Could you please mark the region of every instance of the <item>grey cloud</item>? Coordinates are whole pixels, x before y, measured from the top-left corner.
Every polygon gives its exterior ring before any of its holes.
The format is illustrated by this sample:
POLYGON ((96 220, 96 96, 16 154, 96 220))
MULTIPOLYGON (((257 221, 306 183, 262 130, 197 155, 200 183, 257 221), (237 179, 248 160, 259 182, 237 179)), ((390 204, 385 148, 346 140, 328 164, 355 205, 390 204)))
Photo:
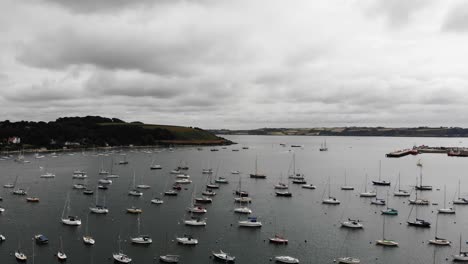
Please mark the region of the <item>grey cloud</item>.
POLYGON ((446 14, 445 21, 444 21, 442 26, 442 30, 447 31, 461 32, 465 32, 468 31, 468 3, 464 2, 454 7, 446 14))
POLYGON ((432 3, 432 0, 409 0, 411 1, 403 0, 375 0, 370 2, 371 4, 367 10, 367 14, 371 16, 383 16, 389 25, 397 28, 406 25, 410 20, 412 15, 416 12, 421 10, 432 3))

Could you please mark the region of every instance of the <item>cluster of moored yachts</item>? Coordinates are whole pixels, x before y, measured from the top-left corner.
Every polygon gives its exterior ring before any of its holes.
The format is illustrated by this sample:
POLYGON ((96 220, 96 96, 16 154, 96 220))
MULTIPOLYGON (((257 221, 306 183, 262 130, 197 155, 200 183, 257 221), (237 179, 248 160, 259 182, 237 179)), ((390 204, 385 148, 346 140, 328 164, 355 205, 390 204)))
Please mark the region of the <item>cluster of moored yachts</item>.
MULTIPOLYGON (((227 178, 215 175, 213 169, 203 169, 201 173, 207 175, 207 183, 200 196, 194 196, 193 192, 190 205, 187 209, 187 216, 183 223, 188 226, 201 227, 208 225, 206 219, 202 217, 208 210, 202 205, 212 203, 216 190, 229 182, 227 178)), ((89 188, 86 183, 82 183, 78 180, 85 180, 89 177, 84 170, 75 170, 72 174, 72 178, 76 180, 72 188, 83 192, 84 195, 92 195, 96 193, 96 202, 94 206, 89 207, 89 213, 107 215, 109 210, 104 203, 100 204, 97 189, 107 190, 119 176, 102 168, 98 173, 100 177, 95 190, 89 188)), ((177 196, 183 185, 193 183, 187 173, 188 166, 182 165, 169 172, 175 176, 175 181, 170 189, 166 189, 162 194, 166 196, 177 196)), ((234 212, 248 216, 253 212, 248 206, 252 199, 247 191, 243 190, 241 186, 241 178, 240 176, 238 186, 234 192, 234 202, 239 205, 234 208, 234 212)), ((139 215, 144 211, 140 208, 133 206, 126 209, 126 213, 138 215, 138 235, 129 239, 132 244, 152 244, 152 238, 148 235, 140 234, 140 219, 139 215)), ((79 226, 83 223, 80 217, 67 214, 70 209, 70 198, 68 194, 60 221, 63 225, 72 226, 79 226)), ((37 197, 29 195, 27 189, 17 188, 18 175, 13 183, 7 183, 2 187, 12 189, 12 195, 25 196, 27 202, 36 203, 41 200, 37 197)), ((262 228, 262 222, 255 217, 247 217, 246 219, 238 222, 238 227, 249 228, 262 228)), ((119 250, 111 255, 114 261, 120 263, 131 263, 133 259, 121 250, 119 236, 119 250)), ((133 186, 128 192, 129 196, 139 197, 143 196, 142 190, 151 188, 150 185, 143 184, 135 185, 135 174, 133 180, 133 186)), ((225 262, 235 262, 236 258, 222 250, 212 252, 213 259, 225 262)), ((185 245, 198 245, 198 239, 189 235, 175 238, 178 244, 185 245)), ((155 258, 164 263, 179 263, 180 255, 166 254, 155 258)), ((45 234, 36 234, 33 239, 33 252, 32 257, 34 261, 34 244, 46 245, 50 241, 45 234)), ((273 256, 276 263, 300 263, 296 257, 283 256, 273 256)), ((83 243, 90 246, 94 245, 96 241, 88 232, 88 219, 86 219, 86 231, 82 238, 83 243)), ((282 234, 276 234, 268 240, 275 244, 288 244, 288 240, 282 234)), ((14 255, 17 260, 22 262, 27 261, 28 257, 19 246, 14 255)), ((67 261, 67 256, 60 241, 61 246, 56 255, 58 261, 67 261)), ((164 203, 164 198, 154 196, 150 203, 159 205, 164 203)), ((50 172, 43 172, 39 178, 55 178, 56 175, 50 172)), ((162 169, 162 165, 158 165, 153 162, 150 167, 151 171, 162 169)), ((267 176, 257 173, 250 174, 250 178, 265 178, 267 176)), ((130 163, 125 159, 116 164, 124 165, 130 163)), ((6 237, 0 234, 0 242, 6 241, 6 237)), ((233 175, 240 174, 240 171, 231 171, 233 175)), ((278 189, 284 189, 287 185, 282 184, 278 189)), ((4 212, 5 208, 0 208, 0 212, 4 212)), ((292 177, 298 179, 298 174, 292 177)), ((316 189, 312 184, 310 189, 316 189)), ((282 191, 276 193, 281 196, 282 191)))

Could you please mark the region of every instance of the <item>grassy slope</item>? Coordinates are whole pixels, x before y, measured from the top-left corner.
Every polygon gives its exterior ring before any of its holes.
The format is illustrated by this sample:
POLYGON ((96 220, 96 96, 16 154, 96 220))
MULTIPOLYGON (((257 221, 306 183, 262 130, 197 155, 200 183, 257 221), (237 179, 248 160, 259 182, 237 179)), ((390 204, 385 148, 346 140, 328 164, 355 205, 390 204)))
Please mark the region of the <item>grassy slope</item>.
POLYGON ((163 140, 163 142, 167 142, 182 143, 185 141, 189 141, 192 143, 220 143, 225 141, 224 139, 220 138, 209 132, 204 130, 187 127, 178 126, 162 125, 147 124, 127 123, 102 123, 99 125, 106 125, 104 126, 114 125, 118 125, 137 126, 141 127, 145 129, 164 129, 169 131, 175 135, 175 140, 163 140))

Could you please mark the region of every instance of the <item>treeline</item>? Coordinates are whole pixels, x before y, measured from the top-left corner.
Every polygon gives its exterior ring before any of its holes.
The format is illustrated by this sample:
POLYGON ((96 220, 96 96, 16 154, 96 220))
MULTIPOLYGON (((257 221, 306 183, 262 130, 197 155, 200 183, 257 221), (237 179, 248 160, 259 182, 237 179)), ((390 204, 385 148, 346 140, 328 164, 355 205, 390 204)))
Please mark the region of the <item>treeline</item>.
MULTIPOLYGON (((112 146, 135 145, 154 145, 173 140, 178 140, 185 136, 183 134, 172 131, 164 126, 150 125, 146 125, 140 122, 136 122, 128 123, 122 120, 115 118, 108 118, 96 116, 88 116, 84 117, 69 117, 59 118, 55 121, 49 122, 35 122, 27 121, 11 122, 8 120, 0 122, 0 132, 1 148, 17 149, 18 148, 60 148, 64 146, 73 147, 89 147, 112 146), (17 137, 21 140, 19 144, 14 144, 10 142, 12 137, 17 137)), ((210 133, 199 129, 183 128, 189 131, 198 131, 189 135, 193 138, 182 138, 185 140, 198 139, 197 134, 203 134, 205 138, 220 139, 210 133)))

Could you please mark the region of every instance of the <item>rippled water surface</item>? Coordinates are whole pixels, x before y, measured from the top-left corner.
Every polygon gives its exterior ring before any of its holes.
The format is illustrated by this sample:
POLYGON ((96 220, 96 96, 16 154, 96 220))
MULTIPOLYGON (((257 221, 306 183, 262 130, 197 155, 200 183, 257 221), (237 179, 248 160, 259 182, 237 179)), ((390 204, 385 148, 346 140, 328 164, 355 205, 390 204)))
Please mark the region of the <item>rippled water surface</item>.
POLYGON ((33 249, 32 238, 35 234, 44 233, 50 240, 49 245, 35 246, 35 263, 55 263, 61 237, 69 263, 111 263, 112 252, 118 251, 118 236, 122 238, 121 249, 137 263, 151 263, 161 254, 177 254, 181 256, 181 263, 212 263, 211 251, 223 250, 237 257, 236 263, 272 263, 271 258, 278 255, 289 255, 299 258, 302 263, 333 263, 333 259, 342 256, 360 257, 362 263, 443 263, 451 261, 451 255, 458 252, 460 232, 464 238, 462 249, 468 249, 464 241, 468 239, 468 206, 456 206, 456 215, 439 215, 438 235, 453 241, 453 246, 436 248, 426 242, 435 235, 437 209, 443 206, 445 185, 447 201, 453 201, 461 179, 461 196, 468 193, 468 158, 455 158, 440 154, 425 154, 394 159, 385 158, 386 152, 421 144, 436 146, 466 146, 465 139, 449 138, 413 138, 327 137, 328 152, 319 152, 322 137, 228 136, 229 139, 239 143, 225 148, 217 147, 218 151, 210 151, 211 147, 196 148, 152 149, 152 153, 128 149, 105 155, 90 151, 73 155, 61 153, 55 158, 48 155, 40 160, 26 154, 27 164, 20 164, 10 160, 0 161, 0 185, 13 182, 18 174, 17 186, 28 190, 29 194, 40 198, 40 204, 25 203, 25 196, 13 196, 10 189, 0 189, 3 200, 0 205, 7 210, 0 215, 0 232, 8 238, 0 246, 0 263, 16 263, 13 253, 20 246, 30 257, 33 249), (85 232, 89 207, 95 203, 96 195, 88 196, 77 190, 72 189, 72 185, 83 180, 72 180, 72 172, 77 169, 85 170, 89 177, 86 182, 92 189, 96 188, 101 166, 121 176, 106 191, 99 190, 99 202, 105 202, 110 211, 108 215, 89 214, 89 232, 96 240, 96 245, 90 247, 83 244, 82 237, 85 232), (184 226, 181 221, 188 217, 184 209, 189 206, 192 194, 199 195, 207 181, 207 175, 201 173, 203 168, 210 168, 231 181, 228 185, 222 185, 213 199, 213 203, 207 206, 207 226, 201 228, 184 226), (368 190, 376 189, 380 198, 386 198, 388 191, 390 206, 399 210, 399 215, 386 218, 386 237, 400 242, 398 248, 383 248, 375 245, 375 240, 382 237, 383 219, 379 211, 386 207, 371 205, 370 200, 358 197, 364 189, 366 173, 369 179, 368 190), (402 188, 409 190, 419 176, 418 158, 423 162, 423 184, 434 185, 434 191, 423 192, 420 196, 438 204, 415 208, 411 211, 406 198, 393 197, 394 188, 400 173, 402 188), (234 213, 233 191, 238 185, 240 176, 245 190, 251 194, 253 215, 264 223, 261 229, 238 228, 237 222, 246 218, 234 213), (275 197, 273 186, 282 178, 284 182, 292 169, 293 152, 296 157, 296 169, 305 174, 308 182, 317 185, 317 190, 302 189, 299 185, 289 184, 293 198, 275 197), (187 164, 192 182, 176 197, 164 197, 164 205, 150 204, 151 199, 170 187, 175 179, 169 172, 180 164, 187 164), (137 216, 125 213, 125 209, 131 206, 142 207, 140 233, 148 234, 154 239, 150 246, 137 246, 130 244, 129 237, 137 235, 137 216), (63 226, 60 220, 68 194, 70 198, 70 208, 64 212, 82 217, 83 225, 79 227, 63 226), (191 234, 199 240, 199 245, 191 247, 177 245, 174 241, 175 235, 191 234), (127 196, 135 175, 136 184, 148 184, 152 187, 139 198, 127 196), (431 229, 420 229, 406 226, 407 218, 413 219, 416 215, 433 223, 431 229), (348 230, 340 227, 340 222, 348 218, 360 219, 364 225, 364 230, 348 230), (267 239, 279 231, 290 240, 287 246, 270 245, 267 239), (337 206, 323 205, 321 201, 328 193, 327 180, 331 181, 330 192, 342 202, 337 206), (373 187, 369 181, 379 178, 379 160, 382 160, 381 178, 393 182, 391 187, 373 187), (248 174, 254 172, 256 158, 259 172, 267 174, 267 180, 250 179, 248 174), (339 189, 345 180, 345 170, 347 175, 347 184, 355 187, 355 191, 343 191, 339 189), (38 177, 46 170, 57 174, 53 180, 38 177), (149 170, 152 159, 163 166, 162 170, 149 170), (118 161, 123 159, 123 153, 127 158, 129 165, 117 165, 118 161), (231 174, 232 169, 241 171, 240 175, 231 174), (303 145, 299 148, 290 148, 291 144, 303 145))

